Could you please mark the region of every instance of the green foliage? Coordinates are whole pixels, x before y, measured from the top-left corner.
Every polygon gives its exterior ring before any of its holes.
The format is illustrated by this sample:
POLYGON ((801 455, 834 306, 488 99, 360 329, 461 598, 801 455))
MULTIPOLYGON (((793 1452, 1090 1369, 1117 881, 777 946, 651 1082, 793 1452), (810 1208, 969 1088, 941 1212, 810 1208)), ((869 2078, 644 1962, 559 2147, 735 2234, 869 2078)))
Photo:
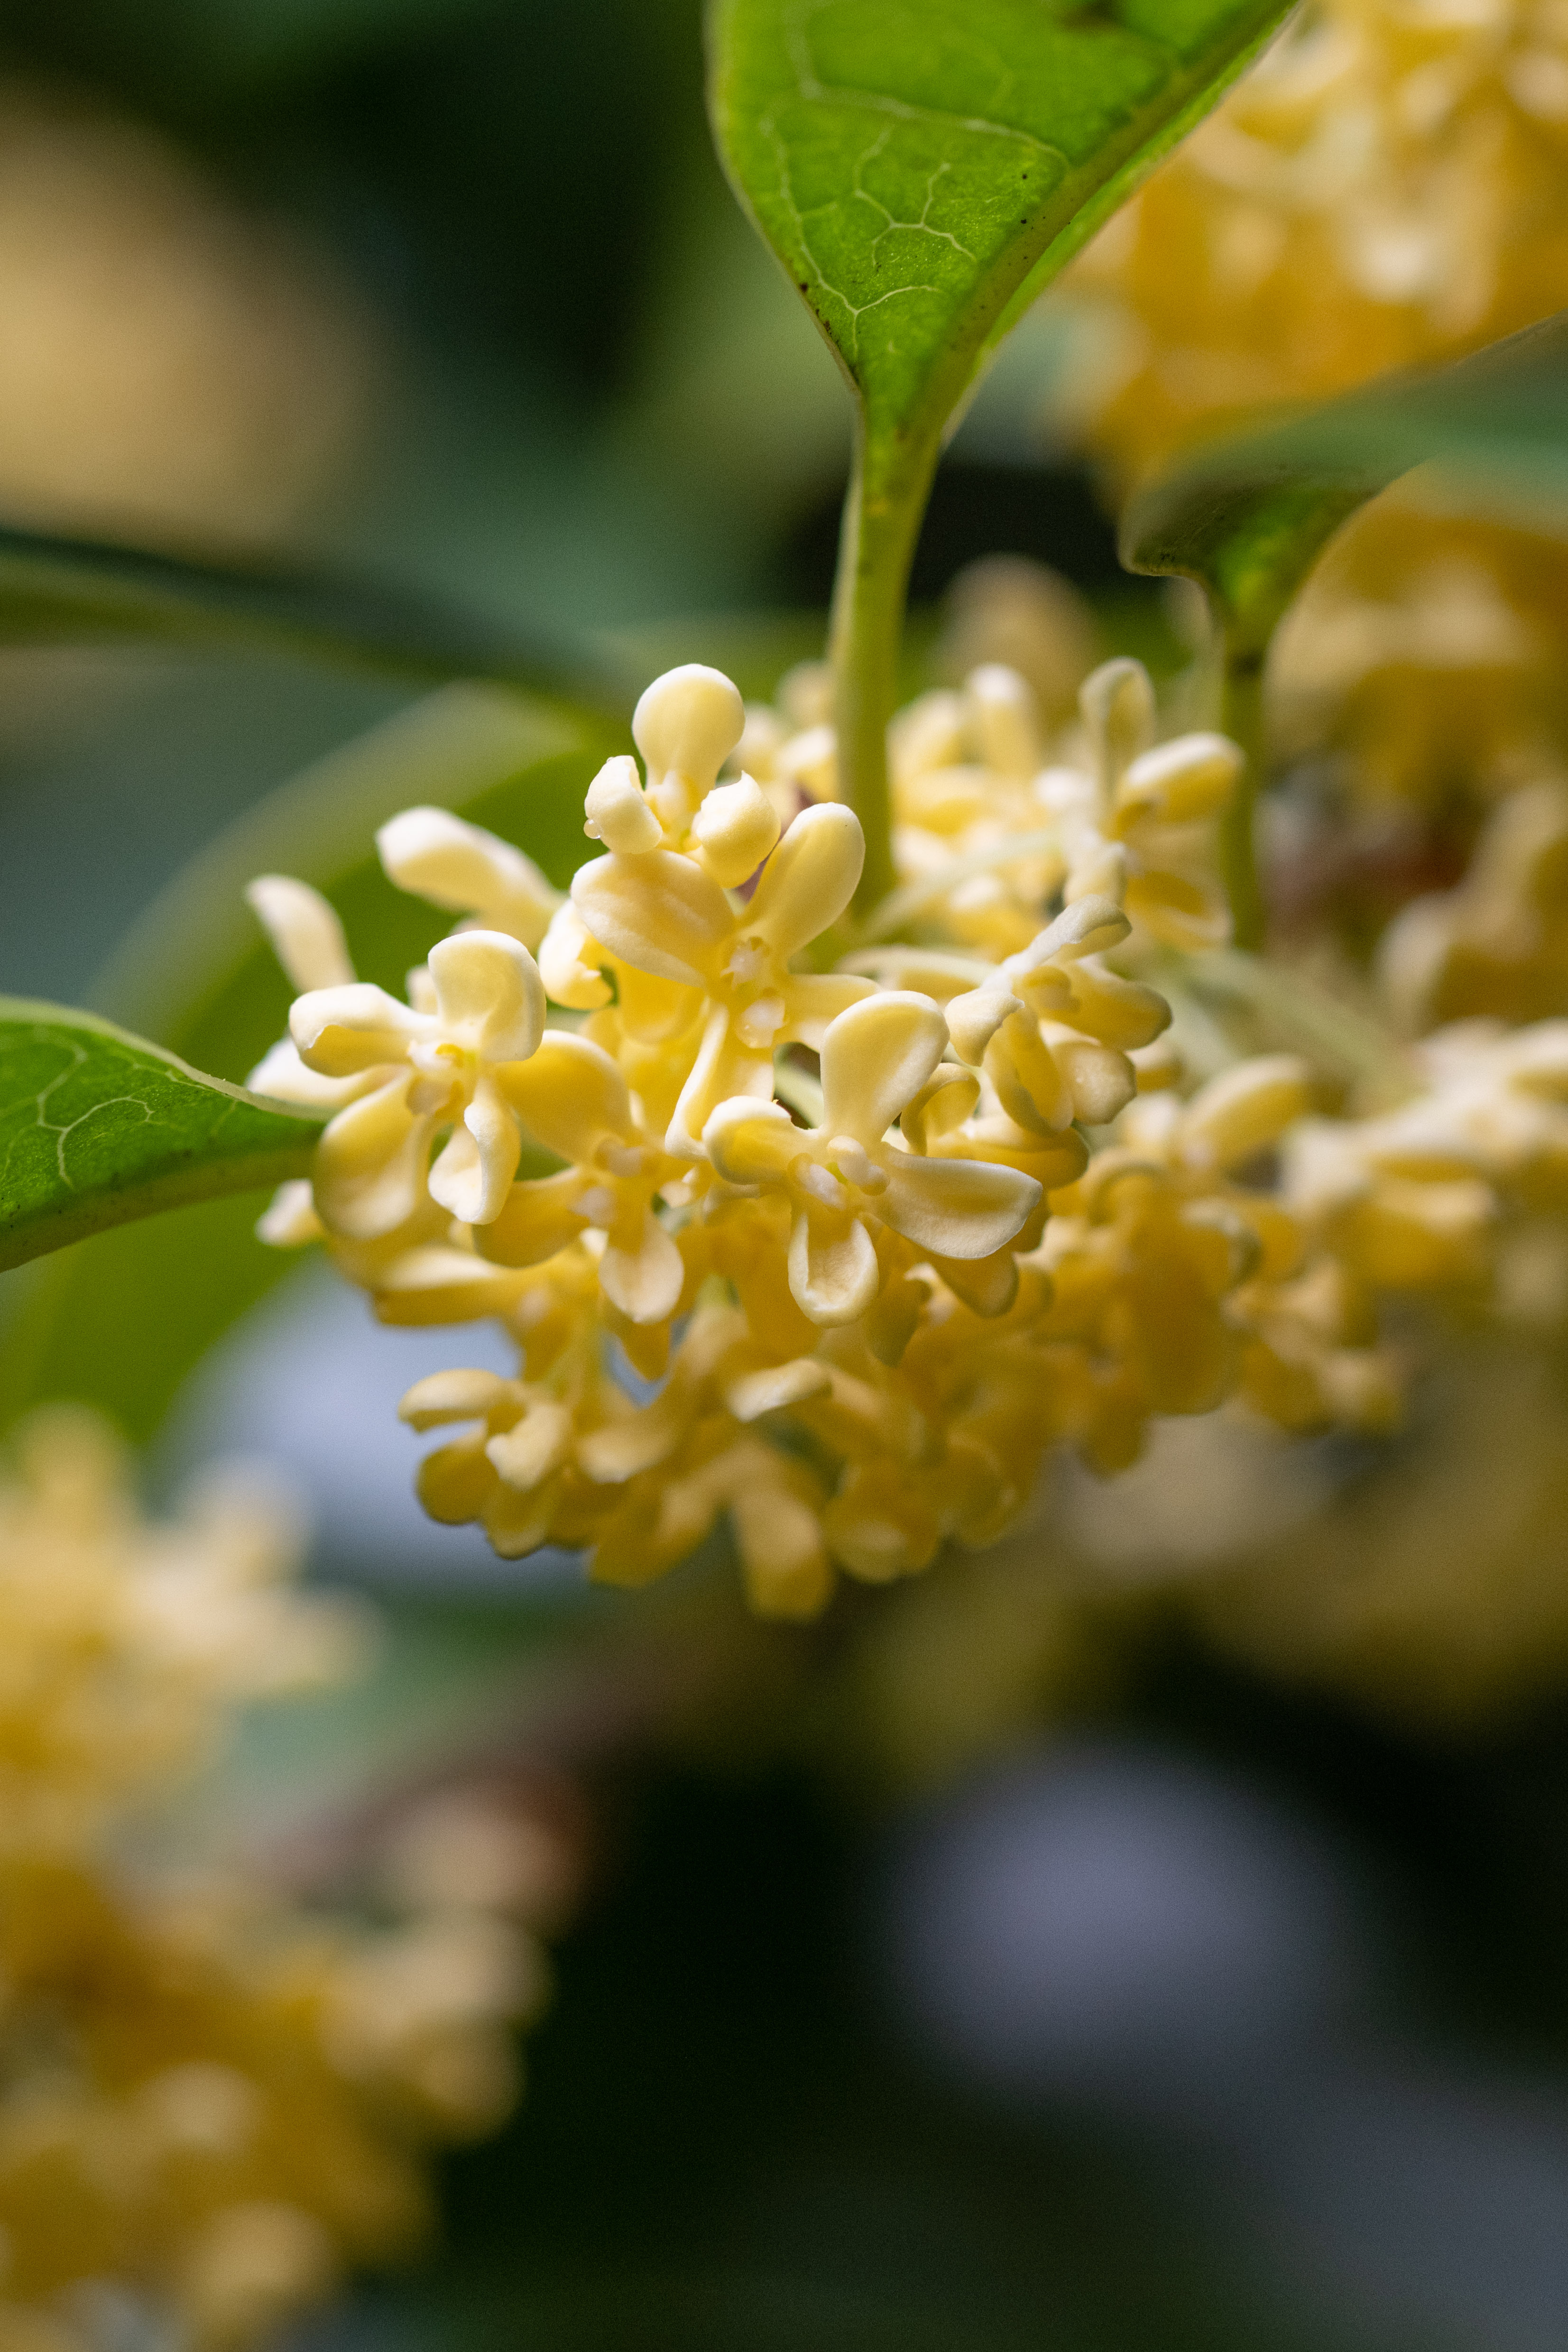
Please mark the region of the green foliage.
POLYGON ((1565 312, 1444 368, 1389 378, 1263 429, 1201 446, 1131 499, 1121 528, 1121 558, 1137 572, 1184 574, 1203 583, 1237 645, 1261 650, 1329 538, 1359 506, 1417 466, 1436 461, 1463 487, 1467 511, 1488 510, 1541 525, 1568 516, 1568 317, 1565 312))
POLYGON ((270 1105, 90 1014, 7 997, 0 1004, 0 1265, 16 1265, 109 1226, 218 1194, 251 1191, 307 1171, 320 1117, 270 1105))
POLYGON ((1133 572, 1189 576, 1205 588, 1222 635, 1222 724, 1248 753, 1247 783, 1224 821, 1223 860, 1239 946, 1255 950, 1263 940, 1263 908, 1256 868, 1253 803, 1264 764, 1262 675, 1271 635, 1329 539, 1359 507, 1415 467, 1436 462, 1447 487, 1461 486, 1468 511, 1489 511, 1537 527, 1568 513, 1568 312, 1441 368, 1386 377, 1339 399, 1254 432, 1202 446, 1133 498, 1121 522, 1121 560, 1133 572))
POLYGON ((0 525, 0 645, 143 639, 198 646, 257 647, 431 683, 455 678, 487 678, 617 709, 630 703, 626 684, 610 664, 581 647, 518 638, 496 625, 356 581, 270 566, 220 566, 142 550, 36 534, 0 525))
POLYGON ((873 432, 921 431, 936 409, 939 425, 963 394, 981 353, 1251 58, 1289 11, 1279 0, 1117 0, 1088 9, 1051 0, 716 0, 710 11, 711 106, 721 152, 742 199, 808 304, 860 394, 873 432))
MULTIPOLYGON (((241 895, 248 878, 266 870, 293 873, 322 888, 342 914, 361 975, 396 989, 451 919, 392 887, 374 856, 374 828, 405 805, 433 801, 524 844, 560 884, 595 846, 582 835, 582 795, 602 759, 625 746, 624 730, 587 714, 493 688, 453 687, 419 703, 296 777, 222 833, 150 907, 95 993, 103 1011, 165 1041, 188 1061, 239 1081, 283 1029, 290 992, 241 895)), ((262 1200, 255 1192, 96 1234, 79 1246, 7 1276, 0 1286, 0 1421, 47 1397, 69 1396, 101 1404, 139 1441, 153 1434, 189 1370, 231 1324, 300 1262, 292 1254, 264 1248, 250 1233, 262 1200)))
POLYGON ((1089 10, 1057 0, 710 0, 710 105, 721 152, 739 195, 801 294, 847 375, 859 403, 857 470, 846 521, 834 624, 841 782, 867 833, 861 911, 881 900, 892 884, 884 757, 908 569, 944 430, 989 352, 1051 278, 1231 81, 1289 14, 1289 0, 1106 0, 1089 10))

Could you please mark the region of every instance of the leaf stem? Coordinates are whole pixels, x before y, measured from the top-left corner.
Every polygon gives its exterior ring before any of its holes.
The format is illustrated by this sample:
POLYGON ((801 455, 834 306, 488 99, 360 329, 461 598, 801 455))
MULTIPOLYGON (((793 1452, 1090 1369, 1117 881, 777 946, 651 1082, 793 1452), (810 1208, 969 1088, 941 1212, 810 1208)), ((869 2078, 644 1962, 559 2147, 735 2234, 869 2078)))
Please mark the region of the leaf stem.
POLYGON ((1255 953, 1263 947, 1266 931, 1266 911, 1258 871, 1257 834, 1258 800, 1264 770, 1265 748, 1263 687, 1268 643, 1221 621, 1220 729, 1243 750, 1244 763, 1233 800, 1222 818, 1220 842, 1221 872, 1232 911, 1234 944, 1242 950, 1255 953))
POLYGON ((844 512, 831 620, 830 648, 834 672, 840 793, 861 821, 867 854, 855 904, 862 916, 879 904, 895 886, 886 737, 896 702, 900 654, 909 577, 918 534, 940 451, 940 438, 878 429, 862 413, 858 415, 854 462, 844 512))

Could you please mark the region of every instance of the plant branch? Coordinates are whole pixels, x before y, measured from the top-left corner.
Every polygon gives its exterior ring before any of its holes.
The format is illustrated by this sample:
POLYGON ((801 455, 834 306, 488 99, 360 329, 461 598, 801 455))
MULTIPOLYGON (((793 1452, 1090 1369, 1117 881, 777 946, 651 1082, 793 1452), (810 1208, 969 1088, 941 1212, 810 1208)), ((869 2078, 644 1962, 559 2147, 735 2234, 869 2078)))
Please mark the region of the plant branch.
POLYGON ((914 440, 908 434, 874 432, 862 413, 858 415, 855 460, 844 512, 831 624, 840 794, 860 819, 866 843, 865 864, 855 904, 863 916, 880 904, 895 886, 886 738, 896 701, 900 654, 910 569, 940 449, 935 435, 914 440))

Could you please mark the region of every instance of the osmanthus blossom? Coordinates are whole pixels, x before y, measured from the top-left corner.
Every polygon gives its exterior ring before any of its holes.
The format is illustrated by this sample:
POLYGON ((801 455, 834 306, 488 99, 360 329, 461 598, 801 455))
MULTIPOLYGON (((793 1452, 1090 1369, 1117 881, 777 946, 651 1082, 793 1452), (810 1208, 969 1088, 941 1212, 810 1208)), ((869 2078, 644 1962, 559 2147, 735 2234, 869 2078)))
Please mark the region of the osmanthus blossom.
POLYGON ((1018 1234, 1041 1197, 1037 1181, 1009 1165, 927 1157, 888 1140, 888 1131, 932 1079, 949 1043, 947 1024, 934 1002, 912 992, 888 992, 854 1004, 828 1024, 821 1050, 822 1122, 803 1130, 781 1104, 740 1096, 717 1104, 705 1123, 701 1142, 718 1175, 731 1185, 781 1188, 793 1210, 788 1255, 789 1288, 805 1314, 821 1327, 854 1322, 869 1308, 882 1283, 871 1226, 876 1221, 939 1256, 962 1260, 991 1257, 1018 1234))
MULTIPOLYGON (((1006 772, 989 820, 1061 901, 1020 934, 1026 898, 1014 890, 1005 955, 980 953, 944 891, 913 910, 910 938, 856 948, 847 916, 863 848, 853 813, 728 774, 743 714, 729 681, 695 665, 655 682, 637 709, 636 761, 611 760, 587 790, 586 830, 604 845, 561 903, 493 837, 431 808, 394 819, 378 838, 386 871, 459 919, 399 1001, 354 979, 332 910, 302 885, 269 877, 252 894, 302 995, 258 1080, 330 1108, 311 1206, 286 1191, 262 1229, 280 1241, 323 1229, 335 1261, 391 1325, 497 1321, 519 1350, 519 1373, 443 1373, 405 1401, 412 1425, 456 1429, 419 1475, 438 1519, 479 1523, 509 1558, 550 1542, 584 1551, 602 1581, 646 1583, 727 1521, 754 1607, 776 1616, 814 1614, 840 1570, 870 1582, 919 1571, 947 1544, 989 1543, 1025 1508, 1047 1451, 1066 1444, 1106 1473, 1134 1460, 1154 1415, 1202 1412, 1237 1396, 1285 1427, 1386 1427, 1398 1412, 1397 1366, 1377 1339, 1376 1296, 1389 1288, 1477 1286, 1506 1212, 1555 1202, 1568 1175, 1568 1053, 1556 1032, 1457 1028, 1410 1058, 1410 1099, 1369 1117, 1322 1117, 1293 1056, 1239 1057, 1194 1089, 1167 1035, 1167 1002, 1139 972, 1141 938, 1215 939, 1212 821, 1237 773, 1236 747, 1201 733, 1156 745, 1147 676, 1107 664, 1084 687, 1077 766, 1028 772, 1039 749, 1021 684, 993 675, 966 691, 968 774, 942 786, 971 793, 1006 772), (561 1160, 556 1173, 518 1178, 524 1144, 561 1160), (846 945, 838 971, 794 969, 846 945), (549 916, 536 972, 524 942, 549 916)), ((938 722, 930 710, 904 729, 901 757, 938 722)))
POLYGON ((752 895, 738 908, 697 857, 656 846, 590 861, 573 879, 573 902, 592 935, 621 962, 672 988, 695 992, 703 1012, 700 1040, 667 1131, 666 1147, 675 1156, 698 1160, 706 1121, 718 1103, 741 1095, 766 1101, 773 1096, 774 1055, 793 1043, 821 1050, 828 1024, 849 1004, 872 992, 872 982, 853 974, 795 973, 791 960, 838 920, 853 898, 864 860, 864 838, 853 812, 831 803, 804 813, 763 859, 752 895))
MULTIPOLYGON (((545 1960, 529 1927, 525 1881, 490 1867, 487 1887, 452 1866, 428 1893, 405 1864, 380 1925, 306 1912, 280 1888, 159 1868, 164 1841, 124 1834, 140 1810, 200 1772, 248 1703, 342 1681, 363 1657, 365 1624, 344 1605, 297 1591, 302 1529, 283 1499, 247 1483, 207 1484, 166 1524, 142 1515, 126 1452, 95 1414, 56 1407, 20 1426, 0 1475, 0 1968, 6 1991, 0 2024, 0 2343, 86 2352, 110 2339, 252 2351, 337 2286, 350 2266, 388 2261, 418 2237, 429 2218, 423 2151, 494 2127, 517 2095, 512 2030, 542 1999, 545 1960)), ((455 1845, 450 1796, 442 1832, 455 1845)))

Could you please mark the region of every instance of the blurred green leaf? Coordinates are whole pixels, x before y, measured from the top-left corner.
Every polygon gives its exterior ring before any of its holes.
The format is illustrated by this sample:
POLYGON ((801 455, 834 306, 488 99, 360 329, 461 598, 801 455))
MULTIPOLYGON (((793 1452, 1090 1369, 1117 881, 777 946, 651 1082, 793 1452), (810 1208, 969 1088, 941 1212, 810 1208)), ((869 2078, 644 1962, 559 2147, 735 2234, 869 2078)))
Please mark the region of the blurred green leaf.
MULTIPOLYGON (((582 834, 584 791, 604 757, 625 747, 625 732, 594 714, 486 687, 451 687, 401 713, 295 778, 221 834, 151 906, 94 993, 100 1011, 159 1039, 194 1064, 239 1082, 283 1029, 290 992, 240 894, 257 872, 289 871, 322 888, 342 916, 361 975, 396 988, 451 919, 392 887, 374 855, 374 828, 405 805, 437 802, 520 842, 560 884, 594 847, 582 834)), ((178 1215, 99 1234, 75 1249, 7 1276, 1 1286, 0 1420, 45 1397, 69 1396, 98 1402, 140 1441, 153 1433, 189 1369, 230 1324, 299 1262, 291 1253, 265 1249, 251 1234, 260 1195, 206 1202, 178 1215)))
POLYGON ((201 645, 257 646, 434 683, 459 677, 490 679, 617 710, 630 707, 626 681, 600 656, 568 643, 520 638, 495 624, 369 583, 266 564, 238 567, 0 527, 0 644, 139 638, 201 645))
POLYGON ((103 1229, 217 1195, 252 1190, 307 1172, 321 1116, 268 1104, 89 1013, 23 1000, 0 997, 0 1267, 15 1266, 103 1229))
POLYGON ((1413 468, 1436 460, 1468 502, 1540 528, 1568 520, 1568 313, 1563 313, 1442 369, 1395 375, 1258 431, 1202 446, 1134 497, 1122 521, 1121 559, 1135 572, 1184 574, 1204 584, 1239 649, 1259 653, 1328 539, 1358 507, 1413 468))
POLYGON ((1151 167, 1205 111, 1289 15, 1290 0, 1109 0, 1089 11, 1058 0, 713 0, 710 11, 710 106, 721 153, 739 195, 803 296, 860 396, 874 436, 938 431, 967 388, 982 355, 1151 167))

